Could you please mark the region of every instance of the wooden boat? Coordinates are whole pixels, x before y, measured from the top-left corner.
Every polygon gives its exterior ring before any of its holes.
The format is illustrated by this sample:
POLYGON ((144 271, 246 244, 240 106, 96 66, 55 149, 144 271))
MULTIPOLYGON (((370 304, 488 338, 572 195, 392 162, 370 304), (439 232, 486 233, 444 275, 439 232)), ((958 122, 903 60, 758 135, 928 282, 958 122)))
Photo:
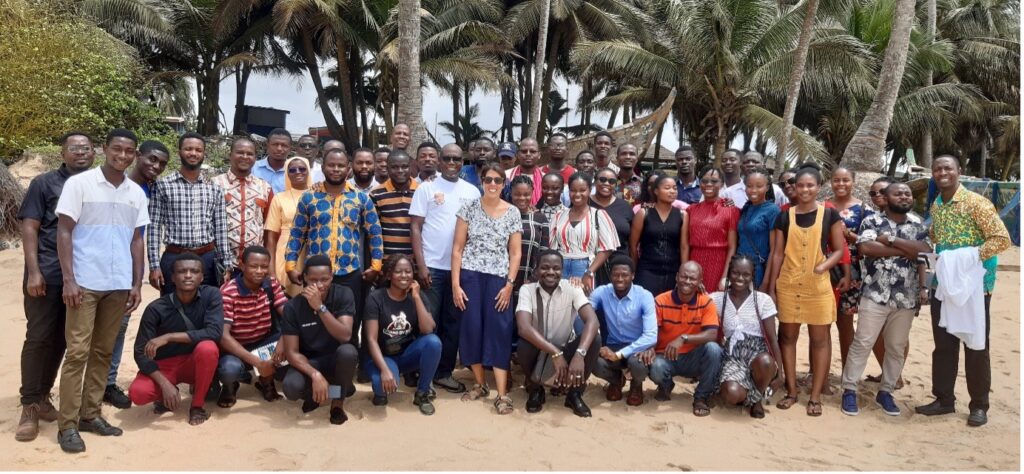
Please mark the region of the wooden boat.
MULTIPOLYGON (((648 149, 655 140, 658 132, 668 117, 677 94, 676 89, 673 88, 664 102, 650 114, 623 125, 606 130, 614 139, 615 144, 631 143, 638 147, 638 156, 645 157, 648 149)), ((597 132, 593 132, 582 136, 573 138, 567 141, 567 158, 572 161, 580 151, 592 148, 594 138, 597 132)), ((661 157, 665 159, 669 157, 661 157)))

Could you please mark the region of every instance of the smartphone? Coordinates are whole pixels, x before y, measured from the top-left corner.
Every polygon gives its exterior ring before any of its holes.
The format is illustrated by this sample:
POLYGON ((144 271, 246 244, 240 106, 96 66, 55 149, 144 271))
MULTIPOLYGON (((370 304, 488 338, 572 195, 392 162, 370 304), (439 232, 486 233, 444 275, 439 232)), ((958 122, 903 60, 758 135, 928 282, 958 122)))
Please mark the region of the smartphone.
POLYGON ((337 400, 342 398, 342 390, 340 385, 329 385, 328 390, 328 396, 330 399, 337 400))

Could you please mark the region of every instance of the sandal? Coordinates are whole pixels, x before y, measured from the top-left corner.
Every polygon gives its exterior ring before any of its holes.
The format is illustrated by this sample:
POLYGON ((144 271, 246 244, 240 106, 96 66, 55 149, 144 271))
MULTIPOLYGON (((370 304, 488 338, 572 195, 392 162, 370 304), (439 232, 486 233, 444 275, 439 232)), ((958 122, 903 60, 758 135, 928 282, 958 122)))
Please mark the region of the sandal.
POLYGON ((231 408, 237 403, 237 392, 240 386, 239 382, 233 382, 230 386, 224 385, 216 403, 218 407, 225 408, 231 408))
POLYGON ((481 398, 486 398, 489 394, 489 388, 487 384, 474 384, 472 388, 468 391, 463 394, 461 398, 462 401, 473 401, 477 400, 481 398))
POLYGON ((283 398, 281 394, 277 390, 273 379, 269 378, 267 382, 260 380, 254 383, 254 388, 261 392, 264 399, 269 402, 272 402, 283 398))
POLYGON ((700 399, 695 399, 693 403, 693 414, 698 417, 704 417, 710 415, 711 411, 706 400, 700 399))
POLYGON ((511 398, 507 395, 503 396, 498 396, 495 400, 494 405, 499 415, 506 415, 512 413, 513 409, 513 403, 511 398))
POLYGON ((210 414, 204 408, 198 407, 192 407, 189 411, 189 425, 196 426, 201 424, 210 418, 210 414))
POLYGON ((788 394, 782 398, 775 406, 779 409, 786 410, 790 408, 799 401, 797 396, 792 396, 788 394))
POLYGON ((807 416, 817 417, 822 415, 822 406, 821 402, 812 401, 808 401, 807 408, 807 416))

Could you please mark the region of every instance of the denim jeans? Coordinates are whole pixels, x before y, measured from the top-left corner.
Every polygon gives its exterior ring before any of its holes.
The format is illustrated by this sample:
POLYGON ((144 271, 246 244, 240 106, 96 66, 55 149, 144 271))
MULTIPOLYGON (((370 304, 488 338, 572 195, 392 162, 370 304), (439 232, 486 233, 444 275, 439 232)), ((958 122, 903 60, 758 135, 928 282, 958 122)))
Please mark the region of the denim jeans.
POLYGON ((715 392, 722 363, 723 350, 716 342, 708 342, 696 348, 685 354, 680 354, 675 361, 670 361, 660 355, 656 357, 650 368, 650 379, 661 388, 670 390, 674 387, 673 376, 691 377, 698 377, 699 381, 694 394, 695 399, 707 399, 715 392))
POLYGON ((583 276, 589 268, 590 262, 588 258, 583 258, 579 259, 564 259, 562 275, 563 280, 575 277, 582 278, 583 276))
MULTIPOLYGON (((420 373, 417 391, 422 392, 427 392, 431 389, 431 385, 442 353, 442 344, 440 338, 434 334, 428 334, 417 337, 403 352, 393 356, 384 356, 384 361, 387 365, 393 377, 397 380, 400 375, 415 372, 420 373)), ((374 394, 380 396, 386 395, 381 382, 381 369, 370 359, 363 362, 370 378, 374 394)))
MULTIPOLYGON (((252 378, 251 370, 252 366, 244 362, 236 356, 225 351, 220 356, 216 373, 216 380, 225 386, 238 382, 250 383, 252 378)), ((263 339, 255 342, 242 345, 246 350, 250 351, 265 345, 279 340, 281 335, 280 332, 274 332, 264 337, 263 339)), ((283 368, 280 368, 274 373, 283 372, 283 368)))
POLYGON ((451 376, 455 367, 458 351, 460 327, 456 309, 452 296, 451 271, 428 268, 431 280, 431 285, 428 291, 429 297, 429 309, 436 323, 436 333, 441 342, 441 356, 437 368, 434 379, 438 379, 451 376))
POLYGON ((131 314, 129 313, 124 315, 119 332, 115 341, 111 359, 111 365, 108 373, 107 386, 116 385, 118 372, 124 349, 124 341, 129 323, 131 314))

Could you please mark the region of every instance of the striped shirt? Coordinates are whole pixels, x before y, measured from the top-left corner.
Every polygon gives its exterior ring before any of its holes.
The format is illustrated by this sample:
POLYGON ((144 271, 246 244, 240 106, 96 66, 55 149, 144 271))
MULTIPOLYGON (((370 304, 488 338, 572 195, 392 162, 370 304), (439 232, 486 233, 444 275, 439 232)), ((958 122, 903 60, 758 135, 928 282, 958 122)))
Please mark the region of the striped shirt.
POLYGON ((272 277, 267 277, 259 291, 253 292, 245 286, 241 274, 225 283, 220 290, 223 302, 224 323, 230 326, 230 334, 238 342, 243 345, 260 341, 270 333, 272 327, 271 316, 271 310, 265 288, 269 287, 274 297, 274 307, 281 307, 288 301, 282 287, 277 280, 272 277))
POLYGON ((250 246, 263 244, 264 228, 266 218, 273 195, 270 184, 266 181, 253 175, 243 178, 239 178, 230 171, 214 177, 211 181, 223 189, 225 201, 225 210, 227 218, 227 238, 230 243, 232 254, 239 257, 244 249, 250 246))
POLYGON ((620 243, 613 223, 607 212, 590 207, 586 215, 574 226, 570 221, 571 209, 566 209, 558 212, 550 224, 550 247, 554 250, 558 250, 566 259, 576 259, 589 258, 601 251, 612 251, 619 247, 620 243))
POLYGON ((153 223, 146 235, 147 253, 150 270, 160 267, 160 244, 166 244, 189 248, 197 248, 212 243, 216 243, 217 256, 227 268, 233 267, 235 259, 231 251, 227 237, 227 222, 224 193, 221 188, 205 179, 201 174, 195 183, 186 180, 178 170, 160 179, 152 186, 148 212, 153 223))
POLYGON ((397 190, 390 179, 369 192, 370 196, 373 201, 380 219, 383 242, 383 251, 385 256, 397 254, 412 255, 411 236, 411 220, 409 213, 413 195, 419 184, 412 180, 408 182, 409 187, 405 190, 397 190))

